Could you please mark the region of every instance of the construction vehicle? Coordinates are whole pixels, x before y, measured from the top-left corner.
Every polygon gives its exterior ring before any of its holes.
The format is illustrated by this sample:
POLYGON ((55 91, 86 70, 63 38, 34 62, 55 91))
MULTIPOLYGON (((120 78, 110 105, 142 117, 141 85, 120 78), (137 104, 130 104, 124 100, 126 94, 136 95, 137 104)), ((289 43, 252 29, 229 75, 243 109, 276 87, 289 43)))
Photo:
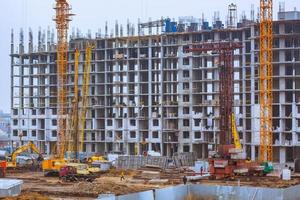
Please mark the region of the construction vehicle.
POLYGON ((245 175, 249 174, 249 168, 251 164, 251 162, 247 162, 245 153, 243 152, 242 145, 241 146, 239 135, 236 128, 235 116, 232 112, 231 117, 231 124, 232 138, 235 144, 231 145, 225 145, 219 146, 217 153, 210 158, 209 161, 210 166, 209 169, 211 175, 210 179, 221 178, 231 178, 235 176, 236 175, 245 175))
POLYGON ((65 159, 61 159, 60 158, 56 159, 47 159, 43 160, 42 165, 42 169, 44 173, 44 176, 58 176, 61 168, 65 166, 66 166, 67 163, 65 159))
POLYGON ((89 165, 81 163, 73 163, 63 159, 47 159, 43 161, 42 166, 43 171, 45 176, 59 176, 59 175, 61 168, 65 167, 66 166, 71 166, 76 167, 80 174, 87 174, 91 173, 96 174, 100 172, 100 168, 98 167, 90 167, 89 165))
POLYGON ((87 158, 87 162, 88 164, 92 164, 93 162, 100 161, 106 161, 107 159, 106 160, 104 156, 92 156, 87 158))
POLYGON ((97 178, 97 176, 90 174, 78 174, 76 168, 72 166, 65 166, 61 168, 59 172, 59 178, 63 181, 68 181, 72 182, 81 181, 86 181, 90 182, 95 181, 93 180, 97 178))
POLYGON ((69 181, 73 182, 78 181, 86 181, 91 182, 98 177, 95 173, 91 172, 90 169, 87 164, 75 163, 69 163, 60 168, 59 174, 59 178, 63 180, 64 181, 69 181))
POLYGON ((34 153, 38 154, 38 156, 37 161, 39 162, 43 161, 43 157, 39 150, 34 144, 33 142, 29 141, 28 143, 22 146, 19 146, 16 150, 12 152, 10 159, 8 159, 7 166, 7 168, 16 168, 17 166, 17 156, 22 153, 29 150, 29 149, 33 151, 34 153))
POLYGON ((0 162, 0 178, 4 178, 6 174, 7 165, 7 161, 3 160, 1 161, 0 162))
POLYGON ((71 12, 71 7, 67 0, 56 0, 56 4, 54 8, 56 12, 56 15, 53 20, 56 22, 57 36, 57 61, 56 59, 58 78, 58 111, 57 115, 58 123, 58 134, 57 139, 56 152, 49 158, 43 161, 42 166, 43 171, 45 176, 58 175, 61 167, 65 166, 66 162, 64 157, 67 147, 67 141, 66 126, 67 122, 66 118, 67 114, 67 109, 66 82, 67 78, 66 74, 67 70, 68 50, 68 35, 69 23, 73 15, 71 12))
POLYGON ((220 101, 219 107, 220 111, 220 144, 216 147, 216 151, 210 152, 210 156, 209 161, 211 178, 218 178, 233 177, 235 173, 240 173, 249 172, 242 168, 246 160, 240 142, 239 135, 236 129, 235 118, 233 112, 233 62, 234 50, 243 48, 240 42, 232 41, 220 41, 218 42, 212 42, 202 43, 194 45, 191 49, 188 49, 189 52, 198 52, 206 54, 209 52, 212 52, 212 54, 218 54, 218 57, 220 65, 219 67, 220 69, 219 73, 220 81, 219 101, 220 101))

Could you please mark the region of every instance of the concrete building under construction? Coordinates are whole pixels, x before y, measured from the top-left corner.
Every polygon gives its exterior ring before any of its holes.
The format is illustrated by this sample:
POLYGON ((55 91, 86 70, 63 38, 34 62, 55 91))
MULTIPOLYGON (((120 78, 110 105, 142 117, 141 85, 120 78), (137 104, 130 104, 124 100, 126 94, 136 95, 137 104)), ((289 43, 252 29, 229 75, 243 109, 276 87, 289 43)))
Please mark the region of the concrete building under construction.
MULTIPOLYGON (((258 73, 259 59, 259 27, 253 12, 250 21, 244 15, 238 23, 235 9, 231 6, 225 26, 216 14, 212 26, 204 20, 190 17, 181 18, 177 21, 166 19, 144 23, 139 23, 136 31, 132 24, 128 23, 125 31, 117 23, 113 34, 108 34, 107 25, 103 35, 99 32, 94 39, 90 34, 86 37, 73 33, 69 44, 67 93, 69 109, 72 105, 74 74, 74 52, 76 48, 81 50, 79 69, 83 70, 87 41, 94 44, 89 89, 89 104, 84 139, 84 151, 91 153, 102 153, 118 151, 128 154, 141 154, 145 151, 155 151, 171 157, 175 152, 195 152, 199 158, 207 158, 209 150, 213 150, 219 142, 219 57, 213 52, 199 53, 186 51, 194 44, 206 42, 231 41, 241 42, 243 47, 234 51, 234 110, 237 126, 243 146, 248 157, 255 160, 258 156, 260 114, 258 73)), ((11 57, 11 92, 12 126, 11 141, 34 141, 46 153, 51 153, 55 147, 57 136, 57 80, 56 47, 53 34, 48 29, 47 33, 39 31, 37 48, 33 44, 33 34, 29 32, 28 49, 24 41, 24 34, 21 30, 19 45, 14 44, 14 36, 12 32, 11 57)), ((300 12, 296 11, 287 12, 280 10, 277 21, 274 21, 273 64, 273 152, 274 162, 284 163, 293 161, 300 152, 300 12)), ((79 83, 82 83, 82 73, 79 73, 79 83)))

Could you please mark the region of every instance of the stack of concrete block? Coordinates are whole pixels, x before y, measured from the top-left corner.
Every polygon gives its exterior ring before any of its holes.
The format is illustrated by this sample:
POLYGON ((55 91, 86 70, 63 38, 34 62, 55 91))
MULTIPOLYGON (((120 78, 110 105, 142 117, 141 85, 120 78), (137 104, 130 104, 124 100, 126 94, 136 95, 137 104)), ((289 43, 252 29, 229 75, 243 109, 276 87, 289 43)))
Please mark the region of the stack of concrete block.
POLYGON ((154 166, 164 169, 167 167, 167 158, 162 156, 119 156, 116 162, 116 167, 119 169, 137 169, 143 167, 147 165, 154 166))
POLYGON ((194 166, 195 164, 196 159, 197 161, 197 157, 195 153, 193 152, 186 152, 184 153, 180 153, 173 156, 173 160, 176 167, 179 167, 194 166))

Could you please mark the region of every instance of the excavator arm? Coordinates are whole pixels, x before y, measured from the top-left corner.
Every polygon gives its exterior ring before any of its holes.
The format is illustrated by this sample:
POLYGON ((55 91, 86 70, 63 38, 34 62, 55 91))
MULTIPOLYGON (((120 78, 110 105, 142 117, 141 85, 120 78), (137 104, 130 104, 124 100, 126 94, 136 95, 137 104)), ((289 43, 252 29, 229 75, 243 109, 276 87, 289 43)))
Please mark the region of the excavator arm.
POLYGON ((29 148, 34 152, 39 155, 39 159, 42 160, 43 160, 43 157, 40 151, 33 142, 30 141, 28 144, 29 148))
POLYGON ((30 141, 31 142, 29 142, 25 145, 19 147, 14 151, 13 152, 11 156, 11 162, 8 163, 8 166, 11 167, 16 167, 17 164, 16 159, 18 155, 28 150, 29 149, 30 149, 34 152, 39 155, 39 158, 37 159, 41 160, 43 159, 42 155, 39 150, 34 144, 34 143, 30 141))

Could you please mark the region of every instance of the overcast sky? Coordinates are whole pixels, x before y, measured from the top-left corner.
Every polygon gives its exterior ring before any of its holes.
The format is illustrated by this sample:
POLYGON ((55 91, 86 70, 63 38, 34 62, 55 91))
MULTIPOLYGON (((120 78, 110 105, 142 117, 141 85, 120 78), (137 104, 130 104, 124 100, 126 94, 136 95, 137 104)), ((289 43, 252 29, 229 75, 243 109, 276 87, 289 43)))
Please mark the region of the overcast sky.
MULTIPOLYGON (((105 21, 109 22, 109 33, 116 20, 125 27, 127 19, 136 24, 138 18, 145 22, 150 16, 153 20, 163 17, 177 18, 180 16, 192 16, 200 18, 204 12, 205 18, 211 22, 215 11, 220 11, 221 20, 225 21, 225 17, 227 13, 227 6, 231 3, 236 3, 238 7, 238 17, 244 10, 250 19, 250 14, 251 4, 255 5, 255 14, 259 5, 259 0, 168 0, 68 0, 72 6, 72 12, 76 14, 73 18, 70 27, 79 28, 85 34, 89 28, 93 33, 100 28, 104 29, 105 21)), ((49 25, 52 28, 56 27, 52 19, 55 13, 52 8, 56 0, 1 0, 0 17, 0 87, 1 94, 0 101, 0 109, 10 112, 10 60, 9 56, 10 48, 10 33, 12 28, 15 29, 15 42, 19 40, 18 35, 20 28, 24 28, 25 32, 25 45, 27 45, 27 32, 29 27, 32 27, 34 38, 37 39, 37 31, 39 27, 46 30, 49 25)), ((285 6, 286 10, 291 10, 295 7, 300 8, 300 0, 285 0, 285 6)), ((279 0, 274 0, 274 11, 278 11, 279 0)))

